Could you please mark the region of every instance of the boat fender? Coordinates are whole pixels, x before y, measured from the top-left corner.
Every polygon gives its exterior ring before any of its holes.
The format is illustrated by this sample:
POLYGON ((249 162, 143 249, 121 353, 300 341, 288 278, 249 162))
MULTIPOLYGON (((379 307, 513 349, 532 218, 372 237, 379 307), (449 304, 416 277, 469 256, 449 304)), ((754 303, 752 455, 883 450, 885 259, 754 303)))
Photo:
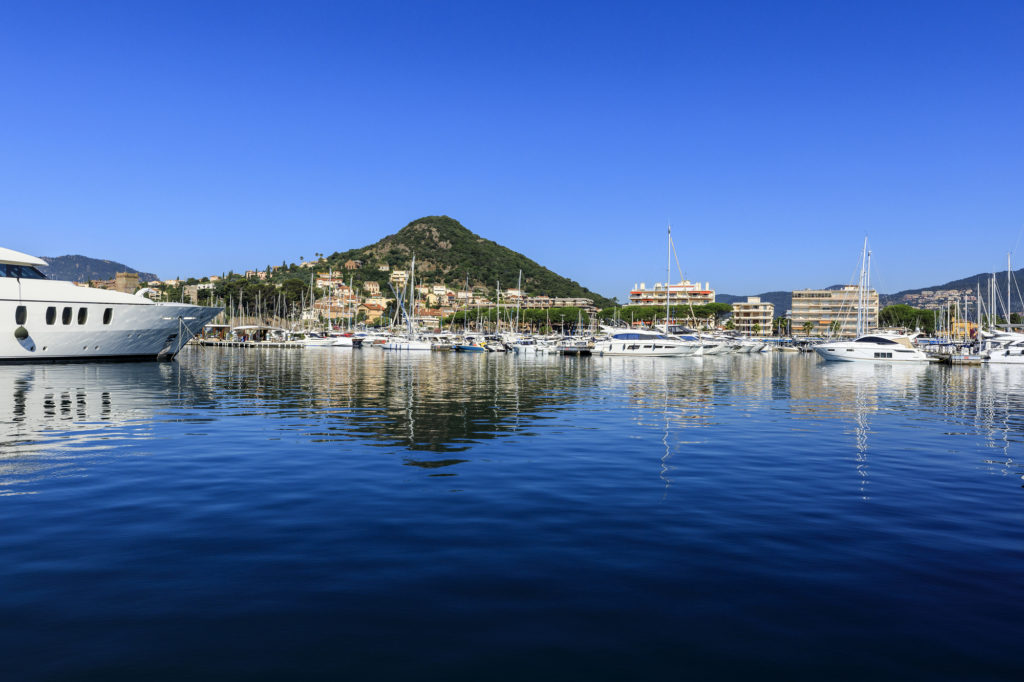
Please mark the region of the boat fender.
POLYGON ((27 330, 23 325, 20 325, 15 329, 14 334, 15 338, 19 341, 23 341, 28 338, 29 334, 27 330))

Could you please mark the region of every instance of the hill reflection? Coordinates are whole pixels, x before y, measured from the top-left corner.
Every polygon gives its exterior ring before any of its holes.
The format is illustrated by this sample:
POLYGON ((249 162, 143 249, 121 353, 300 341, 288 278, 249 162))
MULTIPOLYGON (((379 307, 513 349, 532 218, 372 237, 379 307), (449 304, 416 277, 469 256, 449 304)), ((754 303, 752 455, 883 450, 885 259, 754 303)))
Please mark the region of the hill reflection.
POLYGON ((710 454, 727 453, 740 438, 748 449, 760 447, 757 430, 746 426, 748 420, 772 431, 776 442, 796 443, 793 433, 816 433, 849 447, 839 461, 853 461, 865 487, 874 424, 880 416, 912 411, 916 421, 939 423, 953 435, 971 435, 994 451, 984 463, 1003 474, 1022 473, 1013 456, 1024 428, 1024 372, 1015 367, 971 368, 818 362, 812 357, 789 355, 711 358, 578 358, 399 353, 327 348, 303 350, 190 349, 175 363, 0 366, 0 472, 0 493, 45 472, 73 472, 83 466, 81 456, 129 443, 145 451, 143 443, 162 437, 161 424, 196 424, 181 434, 199 454, 218 446, 200 437, 233 433, 231 429, 267 429, 267 439, 319 444, 351 450, 352 446, 398 449, 405 466, 444 476, 468 461, 467 452, 497 438, 530 438, 585 422, 594 449, 607 443, 661 450, 661 476, 668 485, 672 459, 686 453, 689 468, 710 454))
MULTIPOLYGON (((590 363, 555 357, 531 358, 472 356, 457 354, 399 354, 373 350, 317 349, 311 351, 251 353, 212 352, 196 354, 194 368, 209 379, 209 390, 230 403, 243 400, 251 409, 279 418, 306 422, 305 436, 320 442, 361 440, 370 445, 440 453, 464 451, 476 443, 514 433, 530 435, 529 426, 538 420, 547 419, 587 394, 595 386, 598 375, 590 363)), ((459 463, 456 459, 431 461, 413 457, 408 463, 416 467, 459 463)))

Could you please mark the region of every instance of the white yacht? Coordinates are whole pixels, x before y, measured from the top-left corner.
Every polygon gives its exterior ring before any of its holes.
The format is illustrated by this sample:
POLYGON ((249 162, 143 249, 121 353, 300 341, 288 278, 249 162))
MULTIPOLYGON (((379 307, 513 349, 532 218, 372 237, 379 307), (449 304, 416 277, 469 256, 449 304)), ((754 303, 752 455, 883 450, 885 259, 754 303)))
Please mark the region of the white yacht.
POLYGON ((981 353, 984 362, 992 364, 1013 364, 1024 365, 1024 334, 1016 332, 999 332, 989 336, 985 341, 981 353))
POLYGON ((878 331, 866 332, 868 322, 866 312, 869 287, 870 259, 871 254, 865 237, 862 253, 858 289, 856 332, 854 340, 843 340, 829 341, 812 347, 825 361, 834 361, 907 362, 930 362, 928 356, 912 344, 912 338, 906 335, 878 331))
POLYGON ((609 337, 595 343, 594 352, 604 355, 655 356, 673 356, 696 355, 701 351, 701 343, 685 340, 650 330, 614 330, 608 329, 609 337))
POLYGON ((0 324, 0 362, 83 361, 106 359, 170 359, 222 309, 172 303, 157 303, 143 296, 78 286, 71 282, 49 280, 37 268, 48 264, 39 258, 0 247, 0 320, 7 320, 0 324))
POLYGON ((814 346, 814 350, 824 359, 830 361, 864 361, 887 362, 930 362, 928 355, 913 346, 911 338, 905 335, 880 332, 873 332, 848 341, 835 341, 814 346))

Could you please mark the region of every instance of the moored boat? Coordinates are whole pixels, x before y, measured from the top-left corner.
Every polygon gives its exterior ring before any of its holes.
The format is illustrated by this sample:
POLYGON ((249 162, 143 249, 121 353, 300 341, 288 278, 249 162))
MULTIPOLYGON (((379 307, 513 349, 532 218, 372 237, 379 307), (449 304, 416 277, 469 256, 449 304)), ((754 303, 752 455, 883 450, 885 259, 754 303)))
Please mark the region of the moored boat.
POLYGON ((0 326, 0 362, 83 361, 110 359, 171 359, 223 309, 185 304, 155 302, 143 295, 77 286, 72 282, 48 279, 38 268, 47 264, 43 260, 23 253, 0 247, 0 320, 8 321, 0 326))

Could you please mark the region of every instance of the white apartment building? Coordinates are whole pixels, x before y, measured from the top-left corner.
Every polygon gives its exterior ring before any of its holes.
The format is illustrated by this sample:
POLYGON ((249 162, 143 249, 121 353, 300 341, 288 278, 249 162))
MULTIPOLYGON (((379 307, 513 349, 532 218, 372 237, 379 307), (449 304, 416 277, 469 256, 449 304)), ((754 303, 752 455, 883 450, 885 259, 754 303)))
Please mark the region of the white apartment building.
MULTIPOLYGON (((848 285, 838 289, 814 290, 801 290, 792 292, 792 329, 794 334, 805 333, 805 325, 810 322, 811 328, 810 335, 821 336, 828 335, 833 323, 839 322, 838 335, 852 337, 856 335, 856 331, 859 288, 855 285, 848 285)), ((878 292, 871 288, 865 294, 865 330, 878 327, 879 305, 878 292)))
POLYGON ((666 296, 670 305, 701 305, 715 302, 715 291, 711 289, 709 281, 703 283, 684 280, 676 284, 657 283, 649 290, 642 281, 630 291, 630 300, 629 305, 660 306, 666 305, 666 296))
POLYGON ((732 318, 735 330, 744 335, 751 336, 771 335, 774 315, 774 304, 767 302, 762 302, 759 297, 748 297, 746 302, 737 302, 732 304, 732 318))

